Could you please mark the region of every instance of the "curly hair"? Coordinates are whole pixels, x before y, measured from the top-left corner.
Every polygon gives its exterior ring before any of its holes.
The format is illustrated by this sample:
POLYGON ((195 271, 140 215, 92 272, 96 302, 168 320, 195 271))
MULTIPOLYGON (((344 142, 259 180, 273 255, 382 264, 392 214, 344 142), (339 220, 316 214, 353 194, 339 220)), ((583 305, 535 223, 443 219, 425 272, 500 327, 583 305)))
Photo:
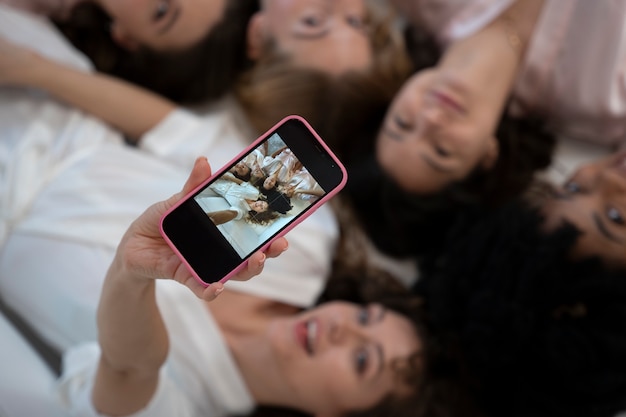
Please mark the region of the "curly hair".
POLYGON ((626 407, 626 271, 608 270, 598 259, 570 260, 570 251, 579 233, 572 225, 565 224, 557 230, 547 233, 542 230, 543 219, 539 212, 522 201, 515 201, 497 209, 464 213, 458 217, 447 238, 445 249, 430 262, 431 267, 422 276, 415 289, 424 298, 430 324, 462 352, 463 361, 476 380, 474 392, 488 416, 589 417, 613 416, 626 407))
MULTIPOLYGON (((433 332, 424 316, 423 301, 422 297, 414 294, 394 277, 367 262, 367 254, 363 251, 361 233, 351 214, 343 205, 334 208, 343 212, 338 216, 341 230, 341 237, 334 256, 331 275, 328 280, 325 289, 317 300, 318 304, 334 300, 343 300, 359 304, 380 303, 386 308, 402 315, 411 321, 422 342, 423 348, 411 356, 406 363, 399 364, 397 375, 413 391, 410 395, 403 397, 389 396, 381 401, 378 405, 368 410, 348 412, 344 417, 376 417, 380 416, 401 417, 474 417, 480 416, 467 387, 468 381, 457 352, 449 348, 452 344, 446 343, 433 332)), ((278 409, 271 407, 261 407, 252 416, 257 417, 271 416, 282 417, 304 417, 308 414, 286 409, 278 409)), ((336 199, 332 204, 338 204, 336 199)))
MULTIPOLYGON (((262 212, 258 212, 254 210, 249 210, 246 217, 246 221, 256 224, 263 225, 267 225, 280 216, 278 213, 270 208, 266 209, 268 210, 262 212)), ((261 201, 266 201, 265 199, 261 201)))
POLYGON ((259 8, 258 0, 238 0, 228 2, 222 18, 198 43, 186 49, 169 51, 156 51, 143 47, 136 51, 128 51, 117 44, 110 35, 111 18, 95 3, 88 2, 77 5, 71 12, 69 19, 54 22, 64 35, 91 60, 98 71, 116 76, 160 94, 178 103, 192 104, 219 98, 231 89, 242 72, 251 66, 252 62, 246 56, 246 38, 248 21, 259 8))

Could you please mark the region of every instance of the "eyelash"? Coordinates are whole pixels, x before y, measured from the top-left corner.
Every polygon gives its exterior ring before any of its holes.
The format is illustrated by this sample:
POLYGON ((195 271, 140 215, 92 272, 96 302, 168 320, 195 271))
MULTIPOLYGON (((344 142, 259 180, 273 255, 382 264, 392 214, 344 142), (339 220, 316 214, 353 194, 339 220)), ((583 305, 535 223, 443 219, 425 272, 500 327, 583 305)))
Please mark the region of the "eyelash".
POLYGON ((449 156, 449 152, 441 147, 435 146, 435 150, 437 154, 443 157, 447 157, 449 156))
POLYGON ((306 16, 302 18, 302 22, 308 27, 310 27, 314 28, 319 27, 322 21, 322 18, 318 16, 314 16, 310 15, 312 16, 306 16))
POLYGON ((346 20, 347 21, 349 25, 358 30, 363 30, 366 26, 366 24, 364 20, 359 16, 348 16, 346 20))
MULTIPOLYGON (((614 223, 620 225, 625 225, 626 221, 622 215, 619 210, 614 207, 609 207, 606 211, 606 215, 609 220, 614 223)), ((569 194, 575 194, 580 193, 585 191, 575 182, 570 180, 564 187, 569 194)))
POLYGON ((402 118, 396 116, 395 118, 394 116, 394 121, 396 125, 399 129, 403 131, 407 131, 411 129, 413 127, 412 126, 409 122, 405 122, 402 118))
POLYGON ((573 181, 569 181, 571 182, 566 183, 564 187, 566 191, 570 194, 575 194, 579 193, 583 191, 581 187, 575 182, 573 181))
POLYGON ((360 348, 356 353, 355 362, 357 372, 359 375, 363 375, 367 369, 367 368, 369 361, 368 359, 369 357, 368 351, 364 348, 360 348))
MULTIPOLYGON (((357 350, 355 357, 355 365, 357 374, 362 375, 366 371, 369 361, 369 353, 365 347, 362 347, 357 350)), ((369 324, 371 316, 371 312, 369 308, 364 307, 359 310, 357 317, 357 320, 360 325, 365 326, 369 324)))
POLYGON ((363 308, 359 310, 357 321, 358 319, 359 324, 363 325, 367 325, 369 322, 370 316, 370 312, 368 308, 363 308))
POLYGON ((157 8, 153 16, 153 20, 157 21, 161 20, 163 17, 167 15, 170 9, 170 0, 163 0, 158 3, 157 8))
POLYGON ((619 225, 625 225, 626 223, 623 217, 619 211, 615 208, 614 207, 610 207, 607 211, 607 216, 611 222, 612 222, 619 225))

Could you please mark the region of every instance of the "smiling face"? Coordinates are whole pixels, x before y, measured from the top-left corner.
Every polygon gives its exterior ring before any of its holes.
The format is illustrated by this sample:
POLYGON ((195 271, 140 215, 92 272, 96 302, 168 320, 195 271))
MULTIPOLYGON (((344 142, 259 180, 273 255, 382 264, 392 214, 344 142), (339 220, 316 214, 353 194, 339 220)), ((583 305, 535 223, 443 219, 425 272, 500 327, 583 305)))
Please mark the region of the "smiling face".
POLYGON ((484 111, 479 101, 471 99, 476 94, 471 94, 434 68, 417 73, 407 81, 394 100, 385 118, 383 126, 377 138, 377 158, 383 168, 402 188, 415 193, 433 193, 456 181, 464 180, 475 168, 490 169, 498 158, 498 143, 493 133, 497 122, 493 116, 493 112, 484 111))
POLYGON ((193 45, 202 39, 224 16, 227 0, 99 0, 98 4, 111 16, 113 23, 111 30, 112 37, 122 46, 132 50, 140 46, 145 46, 157 51, 176 50, 184 49, 193 45))
POLYGON ((546 216, 546 226, 550 229, 557 227, 564 221, 568 221, 582 232, 575 245, 573 255, 577 257, 599 256, 610 265, 626 267, 626 150, 582 167, 560 188, 555 192, 555 196, 544 205, 542 210, 546 216))
POLYGON ((234 173, 235 173, 241 177, 243 177, 247 176, 250 172, 251 171, 249 167, 244 163, 242 162, 238 162, 233 168, 234 173))
POLYGON ((338 74, 351 70, 363 70, 370 66, 372 59, 372 51, 366 25, 367 11, 364 0, 263 0, 262 11, 252 18, 250 31, 252 42, 258 45, 271 40, 281 53, 288 55, 294 64, 301 67, 320 69, 332 74, 338 74))
POLYGON ((272 176, 265 179, 263 183, 263 188, 267 190, 270 190, 276 186, 276 177, 272 176))
POLYGON ((258 200, 249 204, 250 209, 258 213, 261 213, 267 211, 269 207, 269 205, 266 201, 262 200, 258 200))
POLYGON ((299 315, 274 320, 270 327, 269 337, 278 373, 287 386, 291 387, 290 399, 295 407, 316 414, 335 415, 346 411, 366 409, 374 406, 389 395, 406 393, 407 387, 399 381, 394 367, 422 348, 420 339, 410 321, 404 317, 375 304, 364 306, 343 302, 331 302, 299 315))

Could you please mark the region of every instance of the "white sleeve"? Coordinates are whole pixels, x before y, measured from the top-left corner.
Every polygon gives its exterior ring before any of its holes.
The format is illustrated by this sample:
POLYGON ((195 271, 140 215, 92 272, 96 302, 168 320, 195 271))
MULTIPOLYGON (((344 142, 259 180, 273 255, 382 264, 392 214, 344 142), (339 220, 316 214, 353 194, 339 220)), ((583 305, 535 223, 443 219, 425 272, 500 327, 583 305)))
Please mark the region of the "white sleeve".
POLYGON ((94 67, 89 60, 69 42, 47 18, 21 10, 16 9, 4 4, 0 4, 0 36, 34 51, 49 59, 79 70, 92 71, 94 67))
MULTIPOLYGON (((72 417, 108 417, 96 411, 91 400, 91 395, 100 354, 97 344, 93 344, 83 345, 69 350, 64 357, 64 370, 58 385, 58 390, 62 402, 66 406, 72 417)), ((169 380, 166 371, 162 368, 156 392, 147 406, 143 409, 125 417, 194 417, 195 413, 192 404, 173 382, 169 380)))
POLYGON ((189 111, 180 108, 173 111, 155 127, 144 135, 138 144, 140 148, 172 164, 187 168, 192 166, 197 156, 207 156, 208 151, 214 147, 218 135, 215 131, 216 125, 213 117, 209 116, 201 118, 189 111))
POLYGON ((557 141, 556 147, 553 153, 551 165, 545 170, 539 173, 539 177, 549 181, 556 185, 561 185, 571 177, 576 170, 586 164, 607 156, 611 153, 611 150, 601 144, 563 137, 559 137, 557 141))

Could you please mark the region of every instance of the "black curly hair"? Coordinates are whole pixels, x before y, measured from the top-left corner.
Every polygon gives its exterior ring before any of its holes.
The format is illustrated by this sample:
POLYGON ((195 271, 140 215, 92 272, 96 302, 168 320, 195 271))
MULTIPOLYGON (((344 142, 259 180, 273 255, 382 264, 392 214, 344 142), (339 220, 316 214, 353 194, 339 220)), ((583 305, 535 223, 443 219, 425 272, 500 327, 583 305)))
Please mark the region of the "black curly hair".
POLYGON ((475 392, 483 409, 492 417, 510 416, 515 417, 611 417, 626 409, 626 272, 606 269, 598 259, 570 260, 570 251, 579 233, 572 225, 566 224, 551 233, 542 231, 543 219, 539 211, 519 200, 494 210, 467 212, 459 216, 447 237, 445 250, 430 260, 414 290, 425 299, 429 323, 461 351, 467 367, 476 380, 475 392))
POLYGON ((186 49, 166 52, 154 51, 144 47, 136 51, 128 51, 117 44, 110 36, 111 19, 101 7, 91 2, 81 3, 74 7, 67 19, 55 21, 56 25, 67 38, 92 61, 98 71, 116 76, 160 94, 175 102, 189 104, 202 102, 219 98, 231 89, 242 72, 250 67, 252 63, 246 56, 246 40, 248 21, 259 8, 259 0, 239 0, 228 2, 224 15, 218 24, 198 43, 186 49))
MULTIPOLYGON (((341 238, 334 256, 332 271, 324 290, 317 301, 318 304, 335 300, 342 300, 364 305, 370 303, 380 303, 388 309, 400 313, 411 321, 422 341, 423 349, 411 356, 408 369, 404 368, 400 371, 405 383, 413 389, 413 394, 405 398, 388 397, 372 409, 347 413, 343 417, 482 417, 468 391, 466 372, 453 345, 445 342, 433 333, 424 317, 423 300, 391 275, 369 264, 365 253, 359 249, 361 240, 351 216, 347 214, 339 217, 341 232, 341 238)), ((308 417, 307 414, 289 409, 278 409, 274 407, 259 407, 252 416, 257 417, 308 417)))

